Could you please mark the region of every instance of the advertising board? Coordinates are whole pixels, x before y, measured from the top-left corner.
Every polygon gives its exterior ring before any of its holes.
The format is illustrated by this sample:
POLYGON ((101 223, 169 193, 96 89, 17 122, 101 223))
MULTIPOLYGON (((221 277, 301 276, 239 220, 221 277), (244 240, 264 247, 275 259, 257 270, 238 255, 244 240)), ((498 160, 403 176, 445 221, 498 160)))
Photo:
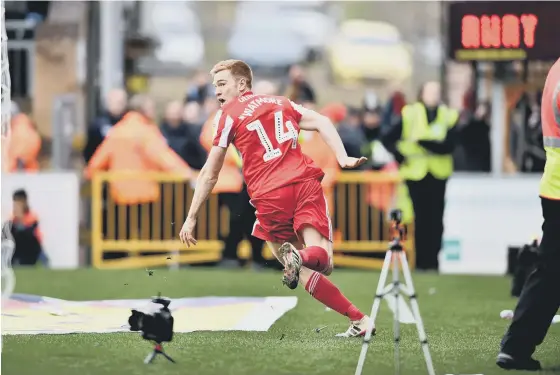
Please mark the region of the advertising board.
POLYGON ((538 195, 540 175, 525 175, 497 178, 481 175, 465 175, 457 174, 450 179, 447 188, 443 247, 440 253, 440 269, 442 273, 487 274, 505 274, 507 269, 507 252, 509 246, 519 246, 529 242, 535 236, 541 237, 542 217, 540 199, 538 195))

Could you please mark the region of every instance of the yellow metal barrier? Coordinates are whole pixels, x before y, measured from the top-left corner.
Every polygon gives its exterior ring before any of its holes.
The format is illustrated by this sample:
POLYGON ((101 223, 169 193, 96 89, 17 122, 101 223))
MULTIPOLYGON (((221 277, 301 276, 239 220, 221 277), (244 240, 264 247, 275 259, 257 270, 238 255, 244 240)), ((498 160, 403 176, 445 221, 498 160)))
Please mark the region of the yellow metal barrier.
MULTIPOLYGON (((220 260, 223 247, 223 239, 228 233, 229 214, 224 205, 219 205, 219 195, 212 195, 202 208, 196 231, 198 242, 196 247, 186 248, 180 241, 178 236, 194 192, 189 183, 180 176, 162 173, 123 173, 105 172, 94 175, 91 186, 92 204, 92 263, 95 268, 135 268, 165 266, 172 262, 185 263, 214 262, 220 260), (160 185, 160 198, 154 202, 135 205, 119 205, 105 191, 110 183, 128 179, 157 181, 160 185)), ((376 172, 345 172, 340 174, 334 193, 335 204, 333 222, 335 233, 335 265, 342 266, 376 269, 381 267, 389 238, 389 228, 387 208, 391 206, 394 192, 399 181, 398 176, 376 172)), ((409 240, 405 243, 411 265, 415 265, 411 230, 409 240)), ((238 251, 241 257, 247 258, 249 254, 249 244, 243 241, 238 251)), ((265 245, 264 256, 270 260, 273 256, 265 245)))

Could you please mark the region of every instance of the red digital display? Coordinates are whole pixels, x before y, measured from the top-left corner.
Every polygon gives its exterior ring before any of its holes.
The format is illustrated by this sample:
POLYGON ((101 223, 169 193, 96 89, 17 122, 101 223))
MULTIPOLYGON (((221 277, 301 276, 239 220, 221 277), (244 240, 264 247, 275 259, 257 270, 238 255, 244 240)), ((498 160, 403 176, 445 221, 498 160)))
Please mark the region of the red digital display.
POLYGON ((535 35, 538 24, 538 17, 533 14, 524 14, 519 17, 515 15, 509 14, 504 16, 494 15, 483 15, 479 17, 475 15, 467 15, 463 16, 461 24, 461 41, 462 47, 466 49, 493 48, 513 48, 515 49, 524 47, 532 49, 535 45, 535 35))
POLYGON ((451 59, 461 61, 555 60, 560 56, 560 48, 558 22, 558 16, 560 12, 560 1, 534 1, 455 1, 445 2, 448 13, 447 23, 448 27, 448 37, 447 41, 448 55, 451 59))

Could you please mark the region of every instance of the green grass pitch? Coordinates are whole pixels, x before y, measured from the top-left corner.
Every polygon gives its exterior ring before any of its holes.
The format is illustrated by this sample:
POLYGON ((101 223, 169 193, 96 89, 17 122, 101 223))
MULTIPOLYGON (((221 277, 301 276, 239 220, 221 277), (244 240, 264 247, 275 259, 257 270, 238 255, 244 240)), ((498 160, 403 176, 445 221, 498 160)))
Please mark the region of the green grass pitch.
MULTIPOLYGON (((176 365, 157 359, 153 365, 143 365, 143 359, 151 347, 136 334, 96 334, 3 336, 2 375, 86 375, 125 374, 260 375, 303 374, 340 375, 353 374, 362 342, 358 339, 338 339, 332 336, 347 329, 347 321, 334 312, 328 312, 301 288, 294 292, 282 287, 280 273, 275 271, 255 272, 248 270, 231 271, 193 268, 176 271, 156 270, 151 277, 144 270, 104 271, 88 269, 72 271, 18 270, 16 292, 42 295, 72 300, 148 298, 159 291, 170 297, 223 296, 284 296, 296 294, 299 300, 296 308, 286 314, 267 332, 202 332, 178 335, 165 349, 178 361, 176 365), (327 325, 325 329, 316 334, 315 328, 327 325)), ((510 280, 505 277, 438 276, 430 274, 415 274, 414 280, 437 374, 499 374, 506 373, 495 366, 494 361, 507 322, 499 318, 499 311, 513 308, 516 301, 509 297, 510 280)), ((384 302, 377 320, 378 333, 370 347, 364 374, 389 375, 393 373, 393 346, 392 315, 384 302)), ((369 313, 379 274, 375 272, 338 269, 331 278, 359 308, 369 313)), ((401 354, 401 375, 427 373, 414 325, 402 325, 401 354)), ((560 367, 560 324, 551 327, 548 337, 535 356, 547 367, 560 367)))

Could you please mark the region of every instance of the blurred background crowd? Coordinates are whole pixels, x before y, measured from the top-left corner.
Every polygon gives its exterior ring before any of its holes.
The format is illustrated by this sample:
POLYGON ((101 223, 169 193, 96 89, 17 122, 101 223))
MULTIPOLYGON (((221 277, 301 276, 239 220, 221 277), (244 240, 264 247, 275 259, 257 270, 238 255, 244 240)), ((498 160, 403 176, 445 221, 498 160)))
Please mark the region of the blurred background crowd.
MULTIPOLYGON (((262 2, 125 1, 93 2, 5 1, 11 83, 11 134, 7 164, 9 172, 34 172, 52 170, 73 170, 83 176, 84 184, 98 171, 138 170, 176 172, 193 177, 203 165, 210 146, 210 120, 218 107, 208 71, 216 61, 227 58, 243 59, 253 67, 255 76, 254 93, 282 95, 328 116, 337 127, 349 155, 369 157, 362 169, 387 172, 396 171, 401 160, 391 149, 390 130, 402 122, 403 106, 424 101, 426 83, 431 84, 434 103, 444 103, 459 112, 452 148, 454 171, 494 173, 542 172, 545 160, 540 123, 540 92, 549 63, 520 61, 510 65, 502 103, 493 102, 492 89, 495 68, 491 63, 457 62, 446 57, 446 2, 334 2, 310 1, 262 2), (507 124, 500 140, 492 139, 493 111, 504 111, 507 124), (492 161, 493 146, 500 143, 499 172, 492 161), (127 125, 113 132, 117 123, 127 125), (137 147, 140 137, 143 150, 137 147)), ((230 231, 238 237, 225 244, 225 258, 235 259, 235 249, 254 220, 239 203, 246 201, 238 167, 233 159, 217 189, 221 203, 242 219, 230 221, 230 231)), ((337 184, 338 166, 316 135, 302 134, 300 141, 304 150, 327 172, 326 189, 337 184)), ((149 185, 113 183, 110 190, 116 204, 129 205, 154 202, 158 193, 149 185)), ((90 211, 82 209, 82 232, 91 232, 90 211)), ((258 249, 253 252, 253 262, 265 264, 258 249)), ((335 207, 339 198, 330 196, 335 207)), ((83 198, 92 192, 82 192, 83 198)))

